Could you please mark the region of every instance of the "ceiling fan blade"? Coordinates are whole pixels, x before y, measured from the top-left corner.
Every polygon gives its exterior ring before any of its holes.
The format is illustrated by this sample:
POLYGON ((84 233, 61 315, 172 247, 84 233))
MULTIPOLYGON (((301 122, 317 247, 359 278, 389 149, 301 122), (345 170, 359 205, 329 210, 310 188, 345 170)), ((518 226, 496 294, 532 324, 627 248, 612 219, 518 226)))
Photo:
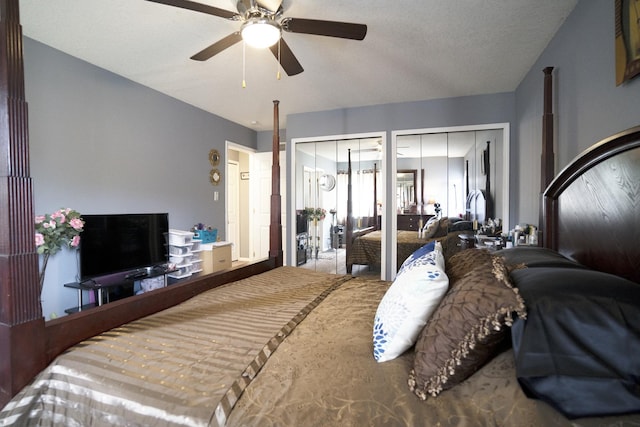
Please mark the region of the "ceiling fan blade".
POLYGON ((229 11, 212 6, 207 5, 186 0, 146 0, 148 1, 167 5, 185 9, 204 13, 232 20, 238 20, 242 18, 238 13, 229 11))
POLYGON ((284 18, 281 23, 283 30, 290 32, 327 36, 358 40, 363 40, 367 32, 367 26, 363 24, 359 24, 320 20, 293 18, 284 18))
POLYGON ((190 58, 193 60, 204 61, 208 59, 242 40, 240 32, 235 32, 229 35, 197 53, 190 58))
POLYGON ((280 38, 279 42, 278 42, 269 48, 274 55, 279 60, 282 67, 289 76, 297 75, 305 70, 303 68, 283 38, 280 38), (277 50, 280 49, 280 52, 277 50))
POLYGON ((282 0, 256 0, 257 4, 261 7, 271 11, 275 13, 276 12, 277 12, 282 4, 282 0))

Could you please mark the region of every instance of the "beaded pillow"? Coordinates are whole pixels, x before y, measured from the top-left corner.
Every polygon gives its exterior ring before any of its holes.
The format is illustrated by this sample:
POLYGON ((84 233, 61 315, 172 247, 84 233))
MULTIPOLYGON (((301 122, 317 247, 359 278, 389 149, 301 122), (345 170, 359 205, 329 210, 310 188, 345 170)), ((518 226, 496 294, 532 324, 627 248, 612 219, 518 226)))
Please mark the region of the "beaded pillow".
POLYGON ((471 270, 477 266, 482 265, 489 265, 491 258, 491 253, 485 249, 474 249, 470 250, 462 250, 453 255, 447 260, 446 267, 446 272, 452 284, 456 282, 469 272, 471 270))
POLYGON ((428 395, 437 396, 441 391, 452 387, 470 376, 486 363, 497 351, 505 335, 505 326, 511 326, 513 322, 512 313, 517 313, 519 317, 526 317, 525 305, 517 290, 509 282, 507 269, 500 257, 490 257, 489 262, 479 264, 458 281, 454 282, 420 334, 415 346, 414 368, 409 376, 409 387, 420 399, 425 400, 428 395))
POLYGON ((397 357, 413 346, 418 335, 448 289, 448 279, 444 271, 444 259, 440 243, 433 243, 415 251, 419 256, 410 256, 403 265, 395 280, 382 299, 379 305, 374 319, 373 338, 373 352, 375 360, 379 362, 391 360, 397 357), (432 251, 424 253, 429 247, 434 247, 432 251))

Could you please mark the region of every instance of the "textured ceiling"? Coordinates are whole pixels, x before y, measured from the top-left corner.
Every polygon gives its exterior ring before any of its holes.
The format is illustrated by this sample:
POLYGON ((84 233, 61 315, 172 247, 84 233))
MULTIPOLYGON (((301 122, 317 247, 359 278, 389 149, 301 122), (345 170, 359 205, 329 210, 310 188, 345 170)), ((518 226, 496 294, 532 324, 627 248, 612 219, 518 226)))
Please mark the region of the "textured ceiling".
MULTIPOLYGON (((243 48, 240 42, 205 62, 192 61, 189 57, 216 41, 239 29, 240 23, 213 16, 141 0, 20 0, 23 35, 219 116, 256 130, 267 130, 272 128, 272 100, 280 99, 281 127, 286 127, 285 118, 289 114, 382 104, 514 91, 575 5, 578 0, 385 0, 284 0, 285 16, 362 23, 368 25, 368 33, 363 42, 287 32, 282 35, 306 71, 290 78, 283 71, 281 80, 276 79, 277 63, 271 52, 246 48, 245 88, 243 88, 243 48)), ((236 12, 235 2, 228 0, 199 0, 206 4, 236 12)))

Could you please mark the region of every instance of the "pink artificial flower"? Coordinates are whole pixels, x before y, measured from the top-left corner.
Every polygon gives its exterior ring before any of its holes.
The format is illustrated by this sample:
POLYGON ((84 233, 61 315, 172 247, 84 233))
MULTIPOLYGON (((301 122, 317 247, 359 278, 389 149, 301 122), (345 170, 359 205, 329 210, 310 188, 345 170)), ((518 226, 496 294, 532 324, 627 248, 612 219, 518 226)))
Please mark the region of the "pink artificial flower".
POLYGON ((80 230, 82 229, 84 224, 82 220, 78 218, 74 218, 68 223, 76 230, 80 230))
POLYGON ((62 224, 66 222, 66 217, 64 213, 60 210, 55 212, 51 215, 52 220, 53 219, 59 219, 59 222, 62 224))
POLYGON ((44 236, 40 233, 35 233, 35 243, 36 247, 43 245, 45 243, 44 236))
POLYGON ((43 222, 45 219, 45 215, 37 215, 35 218, 35 224, 39 224, 43 222))
POLYGON ((72 248, 73 247, 77 247, 79 245, 80 241, 80 237, 81 236, 77 235, 73 237, 70 244, 72 248))

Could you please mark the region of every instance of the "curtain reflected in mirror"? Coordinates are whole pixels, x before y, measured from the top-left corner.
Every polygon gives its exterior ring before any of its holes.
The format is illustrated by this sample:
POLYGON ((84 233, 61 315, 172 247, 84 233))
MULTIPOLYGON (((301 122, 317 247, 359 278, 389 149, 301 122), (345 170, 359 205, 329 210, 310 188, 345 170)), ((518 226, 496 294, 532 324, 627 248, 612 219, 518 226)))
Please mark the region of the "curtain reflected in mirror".
POLYGON ((296 266, 319 271, 343 274, 347 273, 347 218, 349 214, 349 182, 351 187, 351 219, 353 230, 380 229, 380 214, 382 206, 381 188, 376 185, 380 178, 380 165, 382 153, 381 138, 358 138, 356 139, 324 140, 305 142, 297 142, 295 148, 296 266), (351 175, 349 178, 349 154, 351 158, 351 175))

